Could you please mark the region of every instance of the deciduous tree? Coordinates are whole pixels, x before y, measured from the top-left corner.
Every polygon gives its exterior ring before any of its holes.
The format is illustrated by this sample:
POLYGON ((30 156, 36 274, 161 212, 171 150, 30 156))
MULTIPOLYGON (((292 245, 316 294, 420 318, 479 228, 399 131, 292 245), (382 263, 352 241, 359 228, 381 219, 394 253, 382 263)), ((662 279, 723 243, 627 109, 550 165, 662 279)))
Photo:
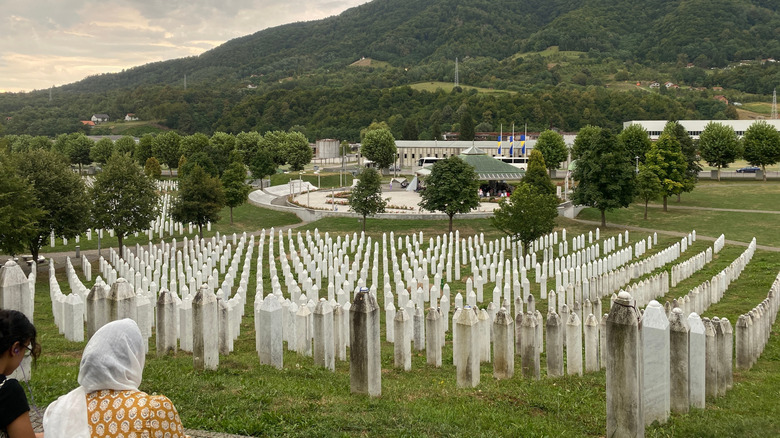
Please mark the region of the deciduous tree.
POLYGON ((644 202, 644 219, 648 219, 648 207, 649 201, 658 199, 661 196, 662 188, 661 182, 657 175, 656 176, 648 166, 642 165, 638 174, 637 177, 636 189, 637 197, 644 202))
POLYGON ((367 132, 361 146, 361 153, 365 158, 374 162, 379 169, 387 169, 395 161, 397 150, 394 137, 390 131, 386 129, 375 129, 367 132))
POLYGON ((780 135, 774 127, 763 121, 759 121, 752 124, 745 132, 743 139, 744 152, 743 157, 752 165, 762 167, 764 181, 766 181, 766 166, 776 164, 780 159, 780 135))
POLYGON ((301 132, 291 132, 286 134, 286 139, 283 151, 287 163, 292 171, 298 171, 303 170, 304 166, 310 163, 313 157, 313 153, 306 137, 301 132))
POLYGON ((547 169, 550 173, 554 170, 559 168, 561 162, 567 160, 568 156, 568 150, 562 136, 557 132, 550 130, 546 130, 540 134, 535 146, 535 150, 538 150, 542 155, 547 169))
POLYGON ((527 169, 521 183, 534 187, 538 193, 555 195, 556 191, 555 187, 552 182, 545 165, 545 161, 542 153, 538 150, 535 149, 531 151, 527 169))
POLYGON ((195 165, 188 175, 179 181, 179 194, 172 207, 171 214, 174 220, 184 223, 192 223, 198 226, 200 238, 203 234, 203 226, 210 222, 215 222, 220 219, 219 212, 225 205, 225 195, 219 179, 208 175, 200 166, 195 165))
POLYGON ((680 197, 682 192, 692 192, 698 180, 698 173, 703 169, 699 163, 699 158, 695 144, 685 128, 680 124, 676 122, 668 122, 664 128, 664 132, 668 132, 679 141, 681 151, 685 159, 686 164, 685 177, 682 182, 682 190, 677 193, 679 203, 680 197))
POLYGON ((458 157, 454 156, 434 163, 430 175, 425 178, 425 189, 422 193, 419 205, 424 209, 430 211, 441 211, 449 216, 449 231, 452 231, 453 216, 457 213, 467 213, 478 207, 479 203, 478 191, 479 187, 479 181, 473 167, 458 157))
POLYGON ((146 162, 144 167, 144 171, 145 175, 153 179, 158 180, 161 178, 162 170, 159 161, 154 157, 150 157, 146 162))
POLYGON ((592 207, 598 209, 601 213, 601 226, 606 227, 605 211, 627 207, 633 199, 635 184, 634 167, 626 149, 609 130, 601 130, 597 136, 589 141, 587 146, 583 145, 572 177, 577 183, 572 195, 572 199, 575 203, 592 207))
POLYGON ((74 133, 68 135, 65 146, 65 152, 71 163, 72 164, 78 165, 80 176, 82 173, 82 165, 88 165, 92 163, 92 160, 90 154, 91 149, 95 143, 82 133, 74 133))
POLYGON ((739 155, 739 140, 733 128, 716 122, 711 122, 706 125, 699 138, 699 147, 702 157, 709 165, 717 168, 718 182, 721 178, 721 168, 727 168, 729 164, 733 163, 739 155))
POLYGON ((38 233, 37 222, 44 212, 38 208, 33 187, 23 178, 16 173, 15 166, 7 158, 0 162, 0 250, 3 254, 16 255, 23 251, 28 242, 38 233))
POLYGON ((114 154, 108 161, 102 171, 95 177, 95 181, 90 191, 91 198, 93 202, 92 215, 92 221, 95 228, 113 229, 118 239, 119 255, 123 258, 123 240, 128 234, 148 229, 157 215, 158 203, 158 196, 153 179, 145 175, 140 167, 128 155, 120 154, 114 154))
POLYGON ((180 148, 181 138, 175 131, 168 131, 155 137, 154 138, 152 144, 153 155, 163 164, 167 165, 169 168, 169 175, 172 176, 172 169, 177 167, 181 153, 180 148))
POLYGON ((664 131, 659 138, 651 147, 646 156, 645 164, 653 174, 659 178, 662 186, 663 208, 666 213, 667 205, 668 197, 679 193, 683 190, 687 166, 677 138, 664 131))
POLYGON ((246 182, 247 173, 244 164, 235 160, 230 164, 222 175, 221 180, 225 196, 225 202, 230 211, 230 223, 233 224, 233 209, 243 204, 247 201, 251 188, 246 182))
POLYGON ((652 143, 648 133, 641 125, 633 124, 624 129, 618 136, 618 138, 624 145, 630 157, 636 160, 637 156, 640 163, 644 163, 646 154, 649 150, 652 143))
POLYGON ((116 150, 123 154, 128 154, 134 157, 136 147, 136 143, 133 137, 125 135, 115 141, 114 145, 116 150))
POLYGON ((81 177, 72 171, 68 162, 58 153, 39 149, 18 154, 15 164, 21 177, 26 179, 33 189, 36 201, 36 206, 44 212, 38 220, 36 226, 36 232, 29 238, 28 247, 35 261, 37 259, 40 248, 49 237, 52 230, 56 236, 71 238, 84 232, 88 227, 91 204, 85 185, 81 177))
POLYGON ((366 217, 375 215, 375 214, 384 212, 387 201, 382 198, 380 174, 374 169, 370 168, 366 168, 361 172, 358 182, 352 190, 349 196, 350 209, 363 216, 363 230, 365 233, 366 227, 366 217))
POLYGON ((140 141, 136 144, 134 157, 139 164, 145 164, 148 159, 153 156, 153 149, 154 135, 150 134, 145 134, 138 140, 140 141))
POLYGON ((551 232, 554 228, 558 213, 557 209, 558 201, 556 196, 548 193, 540 192, 537 187, 529 184, 520 184, 508 199, 503 199, 491 220, 494 227, 522 243, 524 252, 528 251, 530 245, 534 240, 551 232))
POLYGON ((115 150, 115 146, 113 141, 109 137, 105 137, 95 142, 90 152, 90 156, 91 160, 98 163, 103 164, 107 163, 108 159, 112 156, 115 150))

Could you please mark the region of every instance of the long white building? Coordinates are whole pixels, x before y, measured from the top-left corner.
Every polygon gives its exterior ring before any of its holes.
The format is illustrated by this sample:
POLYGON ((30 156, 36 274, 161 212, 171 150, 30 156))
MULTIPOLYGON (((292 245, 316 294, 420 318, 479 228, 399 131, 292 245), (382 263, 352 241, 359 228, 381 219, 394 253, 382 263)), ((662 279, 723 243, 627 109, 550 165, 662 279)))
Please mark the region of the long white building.
MULTIPOLYGON (((692 138, 697 139, 708 123, 712 122, 716 122, 733 128, 740 139, 751 125, 760 120, 679 120, 678 122, 686 129, 692 138)), ((636 120, 624 122, 624 129, 629 126, 634 125, 641 125, 647 132, 652 140, 657 140, 661 134, 668 120, 636 120)), ((776 119, 761 120, 775 127, 775 129, 780 130, 780 120, 776 119)))

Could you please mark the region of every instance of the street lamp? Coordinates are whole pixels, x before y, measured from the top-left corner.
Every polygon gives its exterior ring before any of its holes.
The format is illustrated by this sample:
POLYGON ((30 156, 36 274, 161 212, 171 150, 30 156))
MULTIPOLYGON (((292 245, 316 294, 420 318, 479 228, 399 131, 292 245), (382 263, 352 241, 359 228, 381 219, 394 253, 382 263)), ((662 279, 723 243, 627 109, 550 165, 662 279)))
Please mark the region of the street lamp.
POLYGON ((638 167, 638 163, 639 157, 637 156, 639 155, 635 156, 636 164, 636 168, 635 170, 638 175, 639 170, 638 167))

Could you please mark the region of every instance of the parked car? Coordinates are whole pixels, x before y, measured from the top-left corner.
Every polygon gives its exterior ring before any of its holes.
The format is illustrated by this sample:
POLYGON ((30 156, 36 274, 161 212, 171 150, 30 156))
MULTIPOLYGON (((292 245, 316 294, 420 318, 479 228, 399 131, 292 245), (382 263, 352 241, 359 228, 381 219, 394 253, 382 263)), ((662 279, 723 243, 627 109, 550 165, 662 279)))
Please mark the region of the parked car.
POLYGON ((759 167, 753 166, 748 166, 736 170, 737 173, 757 173, 760 169, 759 167))

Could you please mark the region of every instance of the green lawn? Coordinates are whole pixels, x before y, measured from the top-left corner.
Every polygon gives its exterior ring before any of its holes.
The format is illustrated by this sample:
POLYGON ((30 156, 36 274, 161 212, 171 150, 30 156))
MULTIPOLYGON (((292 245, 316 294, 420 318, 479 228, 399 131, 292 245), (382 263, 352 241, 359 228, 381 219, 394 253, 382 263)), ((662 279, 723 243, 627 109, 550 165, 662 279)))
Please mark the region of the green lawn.
POLYGON ((669 198, 669 206, 679 205, 686 206, 727 208, 750 210, 757 210, 780 211, 780 182, 772 181, 763 182, 751 181, 700 181, 693 192, 682 194, 680 203, 676 202, 676 197, 669 198))
MULTIPOLYGON (((234 224, 230 225, 230 213, 227 207, 221 211, 219 221, 213 225, 211 231, 207 231, 205 226, 203 230, 204 237, 209 237, 218 233, 227 234, 257 231, 274 227, 296 224, 302 222, 297 216, 291 213, 277 211, 255 206, 248 202, 233 210, 234 224)), ((49 244, 48 238, 40 252, 45 255, 46 253, 75 251, 75 239, 69 239, 67 245, 63 245, 62 239, 57 238, 53 249, 49 244)), ((81 236, 78 244, 81 250, 98 249, 97 233, 92 233, 92 239, 87 241, 86 234, 81 236)), ((138 238, 132 235, 125 238, 124 246, 132 246, 137 243, 146 244, 149 240, 146 234, 139 233, 138 238)), ((106 231, 100 243, 103 249, 117 247, 118 243, 116 237, 110 237, 106 231)), ((197 233, 197 227, 193 227, 193 234, 177 234, 171 237, 166 233, 164 238, 167 242, 173 238, 180 239, 186 235, 191 237, 197 233)), ((155 236, 154 241, 159 243, 159 236, 155 236)))
MULTIPOLYGON (((194 372, 191 354, 182 353, 157 359, 152 338, 141 390, 168 395, 177 406, 186 427, 257 436, 499 436, 602 437, 606 431, 605 372, 555 379, 545 378, 545 355, 541 356, 542 381, 522 379, 518 360, 513 380, 493 380, 491 363, 481 364, 481 384, 474 390, 457 389, 452 358, 451 331, 447 336, 441 370, 426 365, 425 354, 414 354, 411 372, 393 370, 393 344, 382 342, 382 396, 375 399, 349 394, 349 363, 338 361, 335 374, 313 365, 313 359, 285 351, 283 370, 258 365, 252 316, 254 302, 256 257, 268 257, 255 251, 241 331, 232 354, 220 357, 220 368, 214 372, 194 372)), ((775 332, 759 362, 748 372, 735 372, 735 386, 726 396, 708 402, 706 409, 672 417, 666 425, 648 427, 645 435, 656 437, 721 436, 780 437, 780 404, 775 403, 780 385, 780 345, 775 332)), ((607 214, 607 221, 684 232, 696 229, 699 234, 745 241, 757 235, 759 244, 780 246, 776 231, 778 215, 671 210, 668 214, 654 208, 648 221, 642 220, 642 208, 634 206, 607 214)), ((46 271, 41 269, 36 289, 36 323, 45 352, 34 372, 32 385, 38 404, 44 406, 76 386, 79 358, 85 344, 66 341, 53 324, 46 271)), ((738 315, 747 311, 764 299, 780 267, 780 252, 758 251, 739 279, 733 282, 723 299, 703 315, 728 317, 734 326, 738 315)), ((721 207, 735 202, 748 208, 770 209, 780 184, 702 183, 694 193, 683 195, 683 203, 721 207)), ((425 241, 447 231, 447 220, 367 220, 367 232, 375 239, 392 230, 399 236, 423 231, 425 241)), ((272 224, 297 223, 297 218, 247 205, 236 211, 236 224, 233 229, 220 222, 214 231, 269 229, 272 224)), ((661 302, 683 295, 731 263, 746 247, 727 244, 709 265, 673 289, 661 302)), ((363 224, 353 218, 326 218, 299 228, 337 235, 360 233, 363 224)), ((486 219, 456 219, 454 225, 463 237, 485 233, 486 240, 501 236, 486 219)), ((559 217, 558 227, 566 227, 568 238, 595 228, 559 217)), ((678 263, 703 251, 713 244, 699 239, 684 253, 678 263)), ((659 233, 659 241, 645 258, 667 247, 680 239, 659 233)), ((450 283, 453 295, 464 292, 467 270, 464 266, 462 280, 450 283)), ((601 229, 601 239, 616 235, 618 228, 601 229)), ((64 293, 69 288, 63 272, 57 272, 64 293)), ((265 262, 264 291, 272 290, 265 262)), ((586 210, 579 217, 598 219, 597 212, 586 210)), ((649 233, 631 232, 631 244, 649 233)), ((548 302, 538 299, 536 308, 544 313, 548 302)), ((385 332, 384 312, 380 312, 382 340, 385 332)), ((484 291, 487 297, 494 286, 488 283, 484 291)), ((609 299, 604 299, 604 312, 609 310, 609 299)), ((380 307, 385 299, 379 294, 380 307)))
MULTIPOLYGON (((423 82, 412 84, 409 86, 415 90, 422 91, 435 92, 436 90, 441 89, 447 92, 451 92, 454 87, 454 83, 448 82, 430 81, 432 82, 423 82)), ((475 87, 466 85, 459 85, 464 91, 475 90, 480 93, 489 94, 513 94, 516 92, 505 90, 499 90, 488 88, 475 87)))

